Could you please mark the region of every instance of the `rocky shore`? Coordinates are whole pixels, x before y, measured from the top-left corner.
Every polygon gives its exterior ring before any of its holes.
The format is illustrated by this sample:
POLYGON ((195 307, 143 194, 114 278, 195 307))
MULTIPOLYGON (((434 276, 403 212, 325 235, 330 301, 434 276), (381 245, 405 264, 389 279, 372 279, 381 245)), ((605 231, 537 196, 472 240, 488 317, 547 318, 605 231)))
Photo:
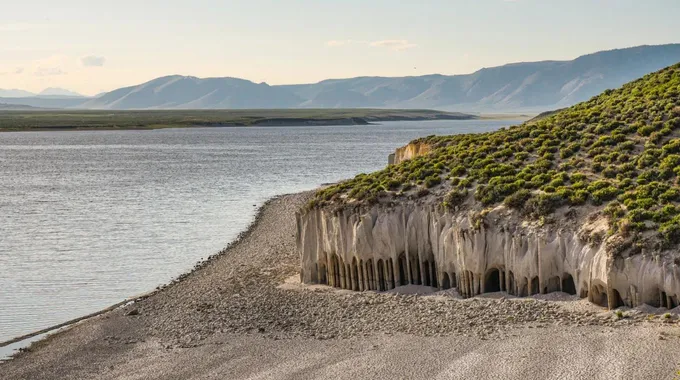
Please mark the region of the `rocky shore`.
POLYGON ((675 314, 660 310, 639 308, 610 311, 561 292, 519 299, 500 292, 462 300, 454 289, 446 291, 408 286, 381 293, 340 290, 324 286, 311 286, 299 284, 299 258, 296 248, 296 211, 311 197, 310 192, 279 197, 265 204, 252 227, 220 254, 213 257, 173 283, 136 302, 82 322, 35 345, 0 366, 3 379, 208 379, 407 378, 587 378, 671 378, 680 366, 680 325, 675 314))

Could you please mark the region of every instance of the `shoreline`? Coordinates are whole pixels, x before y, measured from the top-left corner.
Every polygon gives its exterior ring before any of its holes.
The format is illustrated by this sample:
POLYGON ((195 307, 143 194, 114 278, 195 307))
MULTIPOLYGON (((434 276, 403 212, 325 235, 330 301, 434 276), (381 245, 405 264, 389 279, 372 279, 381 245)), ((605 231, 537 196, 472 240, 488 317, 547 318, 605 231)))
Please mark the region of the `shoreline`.
POLYGON ((500 293, 460 300, 453 293, 437 292, 424 297, 404 289, 402 293, 353 292, 322 286, 306 286, 290 279, 299 273, 299 258, 295 245, 295 213, 314 191, 272 197, 261 205, 251 223, 228 247, 196 264, 193 269, 137 301, 72 325, 35 343, 0 365, 6 379, 59 378, 144 379, 227 378, 233 379, 322 378, 360 379, 365 378, 454 378, 465 376, 476 378, 613 378, 666 378, 676 369, 680 343, 680 329, 676 318, 669 322, 659 318, 650 319, 635 310, 627 310, 621 320, 599 307, 579 301, 512 298, 500 293), (633 363, 643 357, 648 365, 611 367, 611 363, 633 363), (556 361, 539 361, 543 355, 551 355, 556 361), (579 346, 579 355, 573 355, 573 345, 579 346), (497 367, 486 364, 495 357, 497 367))
POLYGON ((382 122, 397 121, 473 120, 484 119, 478 115, 430 110, 366 109, 330 109, 324 110, 290 109, 288 110, 195 110, 179 111, 175 110, 161 111, 98 111, 88 110, 0 111, 0 132, 70 131, 89 130, 150 130, 174 128, 197 128, 260 127, 329 126, 353 126, 371 125, 382 122))
MULTIPOLYGON (((120 308, 124 306, 133 304, 137 302, 152 296, 170 286, 177 284, 189 276, 194 272, 199 270, 228 251, 230 247, 236 244, 242 239, 248 236, 256 226, 258 221, 267 205, 279 198, 293 194, 280 194, 269 198, 262 203, 256 210, 252 220, 245 229, 241 232, 221 250, 194 264, 192 268, 172 279, 167 283, 159 285, 154 289, 125 299, 112 305, 85 315, 54 325, 0 342, 0 349, 24 341, 29 341, 37 336, 45 335, 47 336, 30 344, 36 344, 42 342, 50 337, 52 333, 60 333, 77 324, 102 315, 120 308)), ((14 359, 15 355, 21 353, 18 351, 14 354, 3 360, 0 356, 0 363, 14 359)))

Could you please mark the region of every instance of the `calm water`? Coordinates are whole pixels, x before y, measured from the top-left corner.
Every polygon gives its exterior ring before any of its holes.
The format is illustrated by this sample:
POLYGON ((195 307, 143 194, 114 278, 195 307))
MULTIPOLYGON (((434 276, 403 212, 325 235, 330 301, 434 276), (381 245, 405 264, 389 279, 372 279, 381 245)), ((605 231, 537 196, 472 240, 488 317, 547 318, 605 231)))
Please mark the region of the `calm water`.
POLYGON ((0 342, 98 310, 123 299, 152 289, 188 270, 199 260, 219 251, 250 223, 257 205, 273 195, 311 189, 322 183, 335 181, 385 167, 389 152, 415 138, 433 134, 450 134, 492 130, 514 123, 510 121, 435 121, 431 122, 393 122, 378 126, 215 128, 132 131, 0 133, 0 342))

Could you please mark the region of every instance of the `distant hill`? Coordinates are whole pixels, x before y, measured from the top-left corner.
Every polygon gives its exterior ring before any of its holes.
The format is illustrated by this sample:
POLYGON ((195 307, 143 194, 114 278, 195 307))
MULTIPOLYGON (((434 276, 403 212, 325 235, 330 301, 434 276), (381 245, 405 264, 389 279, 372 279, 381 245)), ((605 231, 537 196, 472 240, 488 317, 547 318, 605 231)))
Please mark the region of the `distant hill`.
POLYGON ((139 85, 122 88, 90 98, 61 101, 49 98, 47 102, 37 97, 4 99, 0 98, 0 102, 52 108, 117 109, 207 109, 284 108, 383 108, 434 109, 471 112, 539 112, 566 107, 588 99, 607 89, 619 87, 627 82, 680 61, 680 43, 654 46, 642 46, 599 52, 583 56, 570 61, 551 61, 515 63, 493 68, 484 68, 472 74, 447 76, 438 74, 412 77, 361 77, 345 79, 332 79, 312 84, 270 86, 236 78, 199 78, 187 76, 165 76, 139 85))
POLYGON ((63 97, 84 97, 84 96, 80 94, 66 89, 60 88, 51 87, 45 89, 37 95, 43 97, 43 96, 56 97, 54 96, 63 97))
POLYGON ((257 84, 246 80, 234 78, 201 78, 181 76, 168 76, 155 79, 144 84, 119 89, 102 95, 83 104, 82 108, 99 109, 225 109, 248 108, 295 108, 304 100, 293 93, 281 87, 270 86, 265 83, 257 84))
POLYGON ((16 89, 0 89, 0 97, 26 97, 35 96, 36 94, 27 91, 16 89))
POLYGON ((11 105, 24 105, 32 107, 57 109, 70 108, 79 108, 88 98, 73 97, 45 96, 39 97, 33 96, 35 97, 0 97, 0 103, 11 105))
POLYGON ((644 46, 600 52, 583 56, 571 61, 548 61, 528 63, 517 63, 491 68, 484 68, 472 74, 451 76, 437 75, 392 78, 378 77, 365 77, 323 81, 315 84, 282 86, 306 100, 301 107, 384 107, 452 109, 471 111, 540 111, 564 107, 589 99, 606 89, 619 87, 627 82, 680 61, 680 44, 655 46, 644 46))
POLYGON ((40 110, 40 108, 23 105, 8 104, 0 103, 0 111, 25 111, 36 110, 40 110))

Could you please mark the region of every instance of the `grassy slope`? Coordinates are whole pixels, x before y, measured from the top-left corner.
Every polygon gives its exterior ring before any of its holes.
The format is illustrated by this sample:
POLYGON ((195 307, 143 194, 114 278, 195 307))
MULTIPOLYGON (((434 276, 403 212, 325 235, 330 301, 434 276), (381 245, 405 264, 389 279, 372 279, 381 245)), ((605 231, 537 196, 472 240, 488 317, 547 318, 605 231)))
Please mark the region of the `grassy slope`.
POLYGON ((360 122, 366 122, 386 120, 419 120, 443 118, 460 119, 472 119, 476 116, 459 113, 451 113, 429 110, 348 109, 303 109, 269 110, 169 110, 147 111, 78 111, 64 110, 42 111, 12 111, 0 112, 0 131, 34 130, 47 129, 148 129, 178 127, 209 126, 247 126, 271 122, 284 124, 292 120, 310 123, 355 118, 360 122))
POLYGON ((422 197, 434 198, 451 209, 474 198, 474 204, 481 208, 495 207, 501 203, 520 212, 528 219, 550 219, 558 209, 594 210, 610 220, 610 235, 616 235, 614 251, 638 253, 643 249, 663 250, 678 245, 680 239, 680 63, 630 83, 617 90, 608 90, 588 101, 518 126, 490 133, 429 137, 418 140, 436 147, 429 155, 416 158, 368 175, 360 175, 353 179, 320 191, 311 206, 329 204, 362 204, 422 197))

